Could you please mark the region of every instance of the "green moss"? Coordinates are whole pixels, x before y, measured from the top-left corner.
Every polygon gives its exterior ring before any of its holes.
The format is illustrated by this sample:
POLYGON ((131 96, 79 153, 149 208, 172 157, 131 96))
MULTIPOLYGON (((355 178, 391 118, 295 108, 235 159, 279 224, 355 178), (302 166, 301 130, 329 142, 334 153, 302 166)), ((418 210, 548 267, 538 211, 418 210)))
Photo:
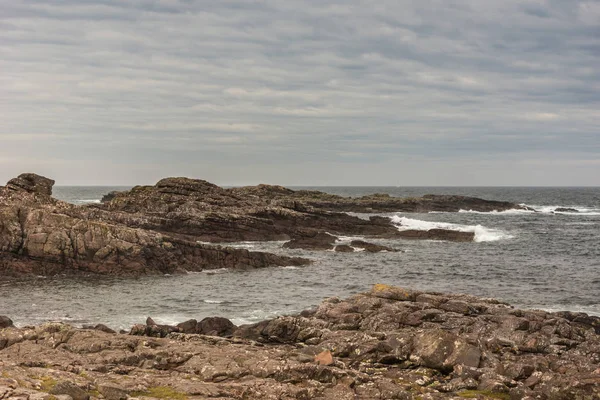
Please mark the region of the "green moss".
POLYGON ((495 399, 508 400, 510 399, 510 395, 506 393, 493 392, 489 391, 473 390, 468 390, 457 393, 460 398, 468 398, 475 399, 479 398, 483 396, 484 399, 495 399))
POLYGON ((52 390, 56 385, 59 382, 53 378, 49 376, 44 376, 40 378, 41 382, 40 387, 42 391, 48 392, 52 390))
POLYGON ((160 399, 187 400, 187 398, 185 393, 175 391, 174 389, 166 386, 160 386, 148 388, 148 390, 144 392, 138 392, 132 393, 132 397, 145 396, 152 397, 160 399))

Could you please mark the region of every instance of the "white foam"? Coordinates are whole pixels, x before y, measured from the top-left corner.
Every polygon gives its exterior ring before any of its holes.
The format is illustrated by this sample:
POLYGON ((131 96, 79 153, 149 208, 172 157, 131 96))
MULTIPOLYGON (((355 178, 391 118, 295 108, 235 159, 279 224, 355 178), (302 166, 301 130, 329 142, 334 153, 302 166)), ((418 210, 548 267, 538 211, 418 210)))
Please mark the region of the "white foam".
POLYGON ((202 270, 202 273, 209 274, 221 274, 230 272, 230 270, 226 268, 222 268, 218 269, 214 269, 206 270, 202 270))
POLYGON ((223 302, 223 301, 207 299, 203 300, 204 303, 211 304, 222 304, 223 302))
POLYGON ((473 210, 467 210, 461 209, 457 212, 462 213, 482 214, 491 215, 508 215, 527 214, 534 213, 536 212, 532 210, 516 209, 511 209, 502 211, 498 211, 494 210, 494 211, 485 212, 473 210))
POLYGON ((79 199, 74 201, 74 202, 80 204, 100 204, 102 200, 98 199, 79 199))
POLYGON ((300 269, 299 267, 295 266, 284 266, 280 267, 281 269, 290 270, 295 270, 300 269))
POLYGON ((545 206, 537 205, 525 205, 528 207, 532 208, 540 213, 550 213, 566 215, 571 215, 592 216, 596 216, 600 215, 600 208, 592 208, 583 206, 559 205, 543 205, 545 206), (570 211, 554 211, 558 208, 564 208, 576 210, 576 212, 570 211))
POLYGON ((474 232, 474 242, 489 242, 513 238, 514 236, 500 230, 488 228, 481 225, 464 225, 441 222, 419 220, 405 217, 395 216, 391 218, 392 223, 396 225, 399 230, 421 230, 426 231, 432 229, 444 229, 465 232, 474 232))

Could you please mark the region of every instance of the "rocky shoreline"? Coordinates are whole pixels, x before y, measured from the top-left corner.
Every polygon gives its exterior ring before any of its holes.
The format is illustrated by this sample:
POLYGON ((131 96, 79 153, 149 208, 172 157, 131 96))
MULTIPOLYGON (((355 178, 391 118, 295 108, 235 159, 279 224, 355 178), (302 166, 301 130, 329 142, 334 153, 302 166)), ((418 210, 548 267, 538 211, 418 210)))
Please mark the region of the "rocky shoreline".
POLYGON ((34 327, 13 328, 7 317, 0 318, 0 399, 50 400, 89 399, 323 399, 596 399, 600 399, 600 319, 581 313, 520 310, 499 301, 464 295, 420 292, 386 285, 375 285, 372 290, 346 299, 329 298, 317 307, 293 316, 283 316, 251 325, 236 326, 224 318, 211 317, 200 321, 193 320, 174 326, 157 325, 149 318, 146 325, 136 325, 127 333, 116 333, 104 326, 81 328, 55 323, 34 327))
POLYGON ((151 186, 138 186, 128 191, 108 194, 101 204, 78 206, 60 201, 52 197, 53 180, 28 172, 9 181, 5 187, 0 187, 0 277, 32 275, 81 274, 137 275, 181 273, 222 268, 261 268, 271 266, 301 266, 311 262, 307 259, 246 250, 211 244, 241 241, 292 241, 286 246, 313 250, 364 251, 394 251, 363 240, 355 246, 336 246, 338 236, 361 236, 366 238, 443 240, 465 242, 474 241, 474 233, 446 229, 414 230, 400 230, 387 217, 375 216, 365 219, 346 213, 351 212, 371 213, 394 211, 417 212, 470 210, 481 211, 525 209, 522 205, 460 196, 424 196, 420 198, 396 198, 385 195, 374 195, 357 198, 346 198, 313 191, 294 191, 280 186, 260 185, 252 187, 225 189, 205 181, 185 178, 166 178, 151 186), (318 242, 325 235, 331 235, 329 243, 318 242))

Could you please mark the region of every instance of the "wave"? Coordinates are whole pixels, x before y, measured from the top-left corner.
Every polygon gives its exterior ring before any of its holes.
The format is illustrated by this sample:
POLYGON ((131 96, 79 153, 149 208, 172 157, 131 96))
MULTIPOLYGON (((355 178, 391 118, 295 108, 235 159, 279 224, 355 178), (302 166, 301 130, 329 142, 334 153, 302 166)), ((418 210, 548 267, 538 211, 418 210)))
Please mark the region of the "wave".
POLYGON ((77 199, 72 201, 75 203, 78 204, 100 204, 102 200, 98 199, 77 199))
MULTIPOLYGON (((600 215, 600 209, 578 206, 570 206, 552 205, 548 206, 520 204, 521 206, 525 206, 529 208, 528 210, 522 209, 513 209, 501 211, 493 211, 485 212, 473 210, 467 210, 461 209, 458 213, 486 214, 487 215, 508 215, 531 214, 537 213, 548 214, 576 215, 589 216, 595 216, 600 215), (574 211, 555 211, 561 208, 574 211)), ((446 213, 444 212, 434 212, 429 213, 446 213)))
POLYGON ((223 302, 223 301, 207 299, 203 300, 204 303, 209 304, 222 304, 223 302))
POLYGON ((488 242, 514 238, 514 236, 500 230, 488 228, 481 225, 464 225, 441 222, 419 220, 405 217, 393 216, 391 219, 392 223, 400 230, 418 230, 443 229, 467 232, 474 232, 474 242, 488 242))
POLYGON ((600 208, 593 208, 582 206, 572 206, 550 205, 543 205, 545 206, 537 205, 526 205, 541 213, 571 215, 594 216, 600 215, 600 208), (575 210, 573 211, 555 211, 561 208, 568 210, 575 210))

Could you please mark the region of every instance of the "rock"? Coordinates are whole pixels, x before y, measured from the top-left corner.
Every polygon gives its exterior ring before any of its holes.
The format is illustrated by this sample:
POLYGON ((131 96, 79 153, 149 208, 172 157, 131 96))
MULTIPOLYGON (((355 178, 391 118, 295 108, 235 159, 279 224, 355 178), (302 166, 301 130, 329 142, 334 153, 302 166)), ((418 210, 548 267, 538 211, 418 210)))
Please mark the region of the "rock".
MULTIPOLYGON (((206 244, 250 240, 291 240, 284 247, 323 250, 334 250, 336 235, 368 236, 392 239, 404 238, 473 241, 474 233, 439 230, 400 232, 387 218, 375 217, 365 220, 345 213, 349 211, 369 212, 390 210, 412 212, 473 210, 484 211, 520 208, 516 204, 456 196, 429 196, 407 199, 381 195, 372 195, 354 199, 313 191, 295 191, 278 186, 262 185, 254 187, 225 189, 203 180, 184 178, 165 178, 153 186, 137 186, 128 191, 107 194, 100 205, 78 206, 59 201, 51 197, 54 181, 34 174, 22 174, 0 189, 0 273, 5 276, 73 274, 96 274, 134 276, 154 274, 183 274, 189 271, 222 268, 251 269, 272 266, 302 266, 311 262, 306 259, 206 244)), ((382 251, 391 249, 372 244, 361 244, 366 251, 382 251)))
POLYGON ((344 252, 342 253, 354 252, 354 248, 348 245, 337 245, 334 250, 337 252, 344 252))
POLYGON ((364 249, 364 251, 372 253, 381 252, 383 251, 388 252, 395 252, 396 250, 390 247, 371 243, 361 240, 353 240, 350 245, 351 246, 357 248, 364 249))
POLYGON ((128 399, 128 392, 122 388, 110 383, 100 384, 96 387, 98 387, 98 392, 107 400, 124 400, 128 399))
POLYGON ((85 391, 73 383, 68 381, 59 381, 50 391, 50 393, 56 395, 66 395, 70 396, 74 400, 89 400, 90 398, 89 394, 85 391))
POLYGON ((477 347, 470 345, 457 336, 448 333, 443 331, 428 331, 417 335, 414 340, 412 358, 421 365, 426 367, 444 371, 452 371, 455 366, 460 365, 477 368, 480 362, 481 352, 477 347))
POLYGON ((98 324, 96 325, 87 325, 83 326, 83 329, 89 329, 98 330, 107 333, 115 334, 117 332, 115 331, 103 324, 98 324))
POLYGON ((555 209, 554 212, 566 212, 577 213, 580 212, 576 209, 572 208, 561 207, 559 207, 555 209))
MULTIPOLYGON (((567 399, 600 399, 600 337, 595 330, 595 318, 577 313, 555 313, 516 309, 498 301, 459 294, 430 293, 379 284, 368 291, 345 299, 331 298, 297 316, 284 316, 237 328, 232 336, 223 337, 181 333, 192 329, 194 319, 168 329, 152 320, 131 328, 132 335, 123 335, 53 323, 40 326, 0 330, 0 397, 48 400, 43 391, 68 386, 69 393, 54 396, 83 397, 97 390, 104 398, 122 399, 129 395, 139 398, 212 398, 251 399, 274 398, 299 399, 354 398, 451 399, 464 398, 567 399), (139 337, 161 329, 166 329, 166 337, 139 337)), ((214 318, 205 319, 201 331, 222 334, 221 326, 233 329, 229 320, 214 318)))
POLYGON ((9 328, 9 327, 13 327, 13 321, 9 318, 5 316, 0 316, 0 329, 9 328))
POLYGON ((196 333, 212 336, 218 336, 227 337, 232 336, 234 332, 237 327, 229 320, 225 318, 219 317, 209 317, 205 318, 198 323, 196 327, 196 333))
POLYGON ((445 229, 439 229, 419 230, 409 229, 407 230, 401 230, 394 234, 395 236, 409 239, 434 240, 438 240, 460 242, 472 242, 475 236, 475 232, 467 232, 445 229))
POLYGON ((328 350, 322 352, 315 356, 315 362, 320 365, 323 365, 328 366, 333 364, 334 363, 332 355, 330 351, 328 350))
POLYGON ((331 250, 334 248, 334 244, 337 239, 336 237, 327 233, 323 232, 313 231, 307 232, 302 232, 302 236, 300 236, 288 242, 283 245, 284 248, 295 249, 302 248, 300 249, 317 250, 331 250))
POLYGON ((195 319, 190 319, 190 320, 180 323, 176 325, 179 329, 179 331, 184 333, 193 334, 197 333, 197 329, 198 321, 195 319))
POLYGON ((112 191, 104 195, 103 195, 101 199, 101 203, 106 203, 111 201, 121 193, 122 192, 116 191, 112 191))
POLYGON ((9 181, 6 186, 9 190, 22 191, 49 196, 52 196, 52 188, 55 182, 54 180, 32 173, 24 173, 9 181))

